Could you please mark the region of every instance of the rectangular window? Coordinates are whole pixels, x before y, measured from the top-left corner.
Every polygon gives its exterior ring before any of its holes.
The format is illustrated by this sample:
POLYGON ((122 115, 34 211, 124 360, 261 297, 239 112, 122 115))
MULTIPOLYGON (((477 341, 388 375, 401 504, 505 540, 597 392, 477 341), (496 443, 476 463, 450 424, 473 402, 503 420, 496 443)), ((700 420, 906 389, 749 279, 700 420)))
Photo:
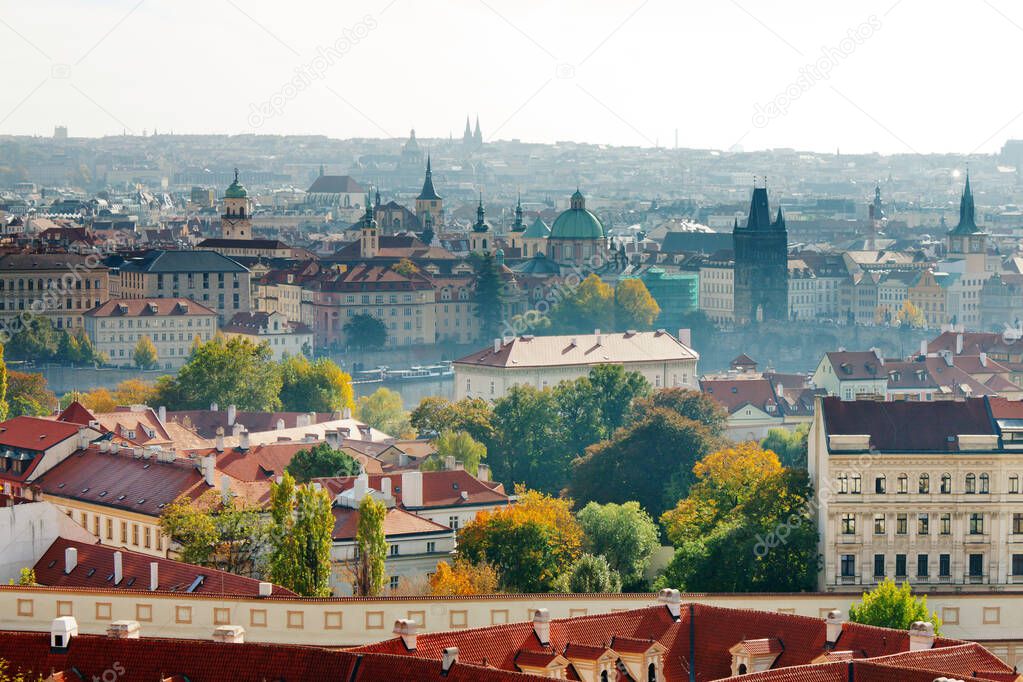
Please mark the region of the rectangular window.
POLYGON ((128 542, 127 523, 122 520, 121 525, 120 533, 121 543, 125 544, 128 542))
POLYGON ((908 534, 908 515, 904 513, 897 514, 896 523, 896 535, 904 535, 908 534))
POLYGON ((928 565, 929 563, 927 554, 918 554, 917 561, 917 577, 925 578, 929 575, 928 570, 929 570, 928 565))
POLYGON ((896 554, 895 561, 895 571, 896 577, 905 577, 907 574, 906 570, 907 568, 907 555, 903 554, 896 554))
POLYGON ((448 525, 454 530, 458 530, 459 526, 459 518, 456 516, 450 516, 448 525))
POLYGON ((950 554, 939 554, 939 577, 950 577, 950 554))
POLYGON ((929 515, 926 513, 918 514, 918 535, 929 535, 929 515))
POLYGON ((399 554, 399 546, 397 543, 390 545, 390 552, 389 552, 391 556, 398 556, 399 554))
POLYGON ((1020 493, 1019 476, 1014 474, 1009 477, 1009 493, 1016 494, 1020 493))
POLYGON ((842 534, 849 535, 855 534, 856 530, 856 518, 854 513, 845 513, 842 517, 842 534))
POLYGON ((861 477, 859 474, 855 474, 850 477, 850 490, 851 494, 861 494, 861 477))
POLYGON ((399 586, 400 578, 397 576, 391 576, 389 579, 389 588, 392 590, 396 590, 399 586))
POLYGON ((951 535, 951 517, 949 513, 943 513, 940 518, 940 535, 951 535))
POLYGON ((841 573, 842 577, 855 577, 855 555, 849 554, 841 555, 841 573))
POLYGON ((427 553, 435 553, 436 551, 436 544, 434 541, 430 541, 428 542, 427 543, 427 553))
POLYGON ((1012 554, 1012 576, 1023 576, 1023 554, 1012 554))
POLYGON ((874 535, 885 535, 885 518, 884 514, 875 514, 874 519, 874 535))
POLYGON ((981 513, 971 513, 970 518, 970 535, 984 535, 984 515, 981 513))
POLYGON ((1013 513, 1013 518, 1012 522, 1013 534, 1023 534, 1023 513, 1013 513))
POLYGON ((840 474, 838 477, 838 494, 844 494, 848 493, 848 487, 849 479, 847 474, 840 474))
POLYGON ((886 477, 882 475, 875 478, 875 494, 886 494, 886 477))
POLYGON ((106 521, 106 538, 109 540, 113 540, 113 520, 109 518, 106 521))
POLYGON ((983 554, 969 554, 969 576, 972 578, 983 576, 983 554))
POLYGON ((885 554, 874 554, 874 577, 885 577, 885 554))

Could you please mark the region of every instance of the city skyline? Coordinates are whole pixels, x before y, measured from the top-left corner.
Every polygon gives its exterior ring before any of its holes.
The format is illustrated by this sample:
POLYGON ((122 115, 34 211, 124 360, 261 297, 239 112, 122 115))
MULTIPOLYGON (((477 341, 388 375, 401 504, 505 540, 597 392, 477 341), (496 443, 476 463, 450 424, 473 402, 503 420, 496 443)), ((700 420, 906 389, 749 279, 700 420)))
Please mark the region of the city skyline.
POLYGON ((994 153, 1006 138, 1023 136, 1023 102, 1001 83, 997 64, 1008 61, 1023 20, 992 0, 966 8, 952 3, 931 3, 923 13, 913 0, 886 1, 830 8, 828 17, 815 16, 807 2, 763 9, 740 2, 676 6, 658 2, 563 4, 554 10, 535 2, 514 4, 468 0, 443 13, 399 0, 350 3, 345 9, 235 2, 195 5, 112 0, 88 7, 52 0, 0 16, 0 57, 20 67, 9 75, 7 104, 0 108, 0 134, 49 135, 56 125, 67 125, 72 136, 152 133, 321 134, 336 138, 405 137, 411 127, 424 139, 460 138, 466 116, 480 119, 485 140, 512 139, 542 143, 570 140, 620 146, 675 147, 695 148, 756 150, 776 148, 855 153, 994 153), (65 18, 54 27, 53 13, 65 18))

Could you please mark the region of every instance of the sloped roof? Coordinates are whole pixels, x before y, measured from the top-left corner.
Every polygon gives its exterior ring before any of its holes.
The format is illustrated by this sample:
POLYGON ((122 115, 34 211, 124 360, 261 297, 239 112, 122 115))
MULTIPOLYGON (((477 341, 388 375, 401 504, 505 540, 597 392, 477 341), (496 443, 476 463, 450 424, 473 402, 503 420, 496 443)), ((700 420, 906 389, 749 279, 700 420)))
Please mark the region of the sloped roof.
POLYGON ((111 299, 83 314, 88 317, 104 318, 109 317, 160 317, 171 316, 176 317, 217 316, 216 311, 204 305, 187 298, 173 298, 111 299))
POLYGON ((16 448, 41 452, 47 450, 55 445, 78 435, 80 425, 75 423, 66 423, 43 418, 22 415, 0 423, 0 447, 16 448))
POLYGON ((359 193, 365 193, 367 190, 352 177, 347 175, 319 175, 306 192, 310 194, 320 193, 324 194, 359 193))
MULTIPOLYGON (((412 509, 427 509, 432 507, 471 506, 481 504, 491 504, 508 503, 509 497, 504 492, 502 484, 489 484, 480 480, 464 470, 422 471, 422 489, 423 505, 419 507, 408 507, 412 509)), ((375 490, 380 490, 382 481, 385 477, 390 480, 392 494, 398 504, 404 505, 402 489, 402 473, 381 475, 369 475, 368 482, 370 487, 375 490)), ((332 496, 354 487, 356 478, 355 476, 316 479, 332 496)))
MULTIPOLYGON (((259 581, 231 573, 137 552, 98 544, 90 544, 58 537, 34 565, 36 580, 41 585, 56 587, 100 588, 150 591, 150 563, 158 563, 158 592, 188 592, 190 586, 202 576, 202 581, 191 592, 197 594, 259 596, 259 581), (121 552, 123 579, 119 585, 115 585, 112 578, 115 552, 121 552), (77 566, 66 573, 65 553, 69 547, 77 550, 77 566)), ((275 585, 272 594, 276 596, 297 596, 291 590, 275 585)))
MULTIPOLYGON (((432 534, 440 533, 449 534, 453 532, 451 528, 434 522, 425 518, 396 507, 392 507, 387 510, 383 525, 384 535, 389 538, 409 535, 432 534)), ((332 537, 336 540, 351 540, 355 538, 359 519, 359 510, 351 508, 334 506, 332 510, 335 519, 335 523, 332 537)))
POLYGON ((698 359, 698 354, 666 331, 648 332, 587 334, 572 336, 520 336, 502 344, 496 353, 492 347, 475 352, 455 361, 455 365, 470 365, 509 368, 540 367, 551 367, 569 365, 588 365, 670 361, 682 359, 698 359))

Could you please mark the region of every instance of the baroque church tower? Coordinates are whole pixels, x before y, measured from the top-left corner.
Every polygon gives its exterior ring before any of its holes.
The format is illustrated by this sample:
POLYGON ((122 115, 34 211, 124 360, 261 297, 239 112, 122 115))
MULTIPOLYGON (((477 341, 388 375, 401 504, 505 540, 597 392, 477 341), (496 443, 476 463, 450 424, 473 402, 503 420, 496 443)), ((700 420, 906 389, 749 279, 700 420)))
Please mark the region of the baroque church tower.
POLYGON ((221 231, 223 239, 252 239, 251 223, 252 203, 247 194, 247 190, 239 181, 237 168, 234 168, 234 180, 225 192, 223 206, 223 213, 221 217, 221 231))
POLYGON ((435 190, 432 176, 431 159, 428 154, 424 183, 422 189, 415 202, 416 214, 424 231, 428 231, 432 234, 439 232, 444 223, 443 199, 435 190))

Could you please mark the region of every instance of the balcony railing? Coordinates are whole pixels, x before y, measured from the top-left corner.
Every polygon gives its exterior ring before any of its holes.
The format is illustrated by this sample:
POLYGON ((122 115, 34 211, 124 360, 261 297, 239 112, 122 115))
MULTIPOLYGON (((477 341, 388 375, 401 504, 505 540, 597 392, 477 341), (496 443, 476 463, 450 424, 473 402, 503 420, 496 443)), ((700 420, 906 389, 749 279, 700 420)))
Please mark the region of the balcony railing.
POLYGON ((964 584, 983 584, 987 582, 988 576, 984 575, 972 575, 968 574, 964 576, 964 584))
POLYGON ((853 585, 857 584, 858 576, 853 575, 849 576, 844 575, 839 577, 840 584, 845 585, 853 585))

